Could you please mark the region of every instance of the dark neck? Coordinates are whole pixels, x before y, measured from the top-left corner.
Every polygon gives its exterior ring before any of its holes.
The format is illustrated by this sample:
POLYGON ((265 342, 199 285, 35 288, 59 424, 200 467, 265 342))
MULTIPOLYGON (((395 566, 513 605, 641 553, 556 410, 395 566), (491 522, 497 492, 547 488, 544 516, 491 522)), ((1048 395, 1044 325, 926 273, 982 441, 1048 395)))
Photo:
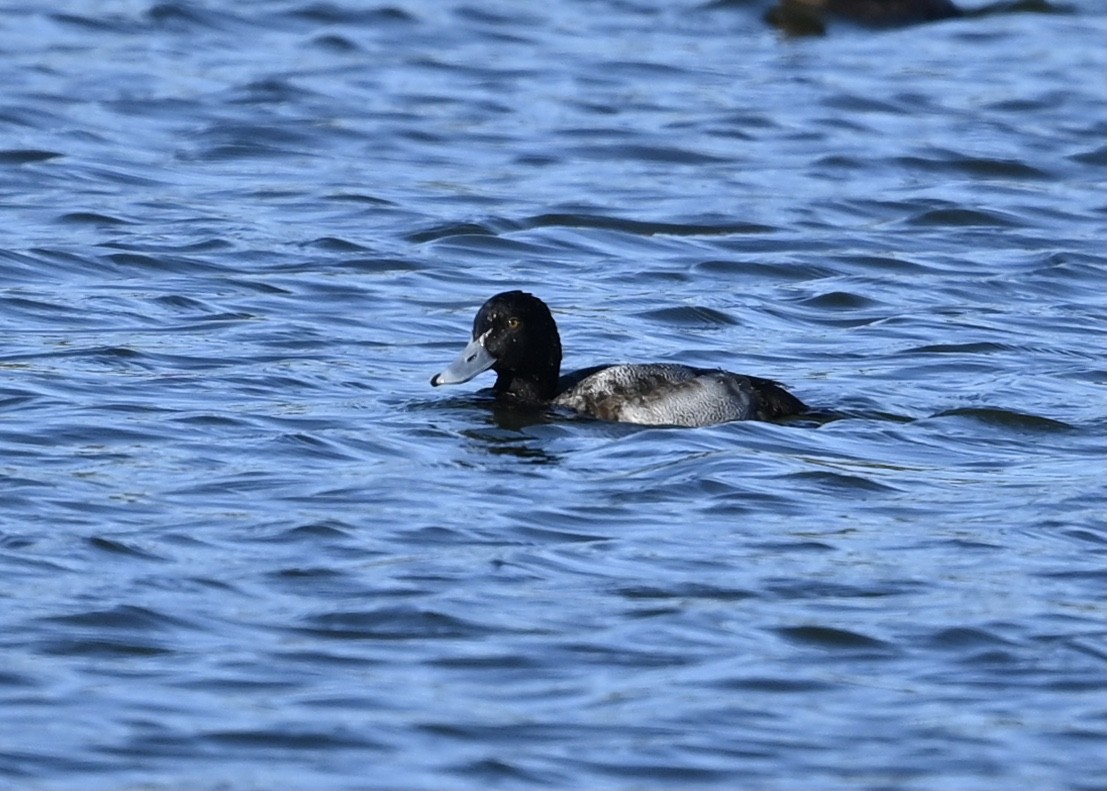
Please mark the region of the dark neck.
POLYGON ((558 368, 554 367, 545 371, 510 372, 500 371, 493 389, 497 397, 508 398, 528 403, 543 403, 551 401, 557 394, 558 368))

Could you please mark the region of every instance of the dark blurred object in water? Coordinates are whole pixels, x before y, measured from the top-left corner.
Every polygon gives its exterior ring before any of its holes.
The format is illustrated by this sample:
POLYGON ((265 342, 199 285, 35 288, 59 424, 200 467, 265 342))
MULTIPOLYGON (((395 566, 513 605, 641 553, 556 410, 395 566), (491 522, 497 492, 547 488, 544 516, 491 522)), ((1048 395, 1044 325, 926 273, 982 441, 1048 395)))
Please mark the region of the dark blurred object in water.
POLYGON ((779 0, 778 4, 767 12, 766 18, 768 22, 793 35, 820 35, 826 32, 826 16, 839 17, 872 27, 888 27, 906 25, 961 16, 963 12, 949 0, 779 0))
POLYGON ((829 18, 836 18, 870 28, 896 27, 957 17, 977 17, 1013 13, 1074 13, 1074 9, 1068 5, 1051 3, 1047 0, 1004 0, 967 11, 960 9, 949 0, 778 0, 778 4, 766 12, 765 20, 791 35, 825 35, 829 18))

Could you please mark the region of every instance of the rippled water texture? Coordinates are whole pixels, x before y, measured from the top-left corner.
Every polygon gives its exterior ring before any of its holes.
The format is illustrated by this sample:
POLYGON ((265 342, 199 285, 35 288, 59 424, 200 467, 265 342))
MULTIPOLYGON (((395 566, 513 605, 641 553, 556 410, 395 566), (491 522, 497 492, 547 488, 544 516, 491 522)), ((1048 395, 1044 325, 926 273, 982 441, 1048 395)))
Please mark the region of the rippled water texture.
POLYGON ((832 20, 824 37, 788 38, 764 22, 765 6, 750 2, 264 2, 61 2, 1 4, 0 37, 0 788, 327 788, 1102 789, 1107 773, 1105 606, 1105 27, 1102 3, 1086 0, 875 32, 832 20), (542 295, 560 320, 568 367, 623 360, 688 362, 777 378, 821 413, 817 419, 690 429, 646 428, 498 409, 482 391, 492 379, 435 391, 427 380, 461 349, 479 303, 509 286, 542 295))

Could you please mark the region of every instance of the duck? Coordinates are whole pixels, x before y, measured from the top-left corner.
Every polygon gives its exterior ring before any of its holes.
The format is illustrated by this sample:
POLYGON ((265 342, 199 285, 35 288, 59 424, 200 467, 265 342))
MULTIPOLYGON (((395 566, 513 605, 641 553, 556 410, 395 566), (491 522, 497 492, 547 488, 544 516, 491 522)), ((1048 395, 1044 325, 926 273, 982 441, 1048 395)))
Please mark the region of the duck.
POLYGON ((485 301, 475 316, 470 342, 446 368, 430 379, 432 387, 461 384, 492 368, 497 376, 492 392, 498 401, 525 407, 559 407, 596 419, 654 426, 698 427, 740 420, 777 420, 805 413, 807 406, 776 381, 722 370, 691 367, 676 363, 602 364, 561 375, 562 349, 557 325, 548 306, 540 298, 519 289, 496 294, 485 301))

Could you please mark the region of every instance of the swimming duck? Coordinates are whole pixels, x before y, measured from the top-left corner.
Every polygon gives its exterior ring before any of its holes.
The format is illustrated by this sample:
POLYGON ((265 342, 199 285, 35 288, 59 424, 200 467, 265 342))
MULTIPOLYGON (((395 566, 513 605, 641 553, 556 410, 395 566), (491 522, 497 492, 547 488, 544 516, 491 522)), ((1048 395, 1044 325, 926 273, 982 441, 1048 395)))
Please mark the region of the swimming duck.
POLYGON ((736 420, 781 418, 806 412, 805 405, 774 381, 715 369, 700 369, 672 363, 599 365, 560 376, 562 353, 558 329, 547 305, 534 295, 516 290, 494 295, 481 306, 474 320, 471 341, 446 369, 431 378, 431 386, 465 383, 491 367, 498 375, 493 390, 498 399, 530 406, 558 405, 598 419, 653 425, 701 426, 736 420))

